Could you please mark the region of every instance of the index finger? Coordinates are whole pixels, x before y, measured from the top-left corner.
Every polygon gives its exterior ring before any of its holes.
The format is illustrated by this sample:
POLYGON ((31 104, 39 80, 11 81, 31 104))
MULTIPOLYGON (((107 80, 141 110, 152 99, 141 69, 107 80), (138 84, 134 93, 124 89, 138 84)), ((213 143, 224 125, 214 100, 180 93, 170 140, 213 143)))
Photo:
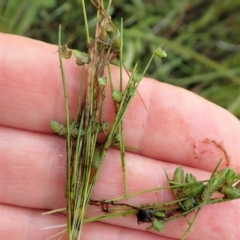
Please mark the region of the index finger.
MULTIPOLYGON (((240 142, 240 123, 235 117, 223 109, 183 89, 144 78, 141 83, 138 90, 139 94, 132 101, 124 117, 124 130, 126 145, 139 149, 138 153, 153 158, 212 171, 221 157, 223 166, 231 166, 239 170, 240 142)), ((25 38, 1 33, 0 41, 1 53, 0 59, 1 63, 0 84, 1 89, 0 104, 0 123, 5 126, 35 131, 50 133, 49 121, 54 120, 61 122, 65 122, 64 100, 59 66, 56 46, 25 38)), ((67 78, 70 110, 70 114, 73 118, 75 112, 81 74, 81 70, 72 60, 64 61, 64 66, 67 78)), ((113 119, 113 104, 108 94, 104 107, 104 119, 113 119)), ((118 81, 118 68, 112 66, 112 74, 115 80, 118 81)), ((127 81, 127 75, 124 75, 124 80, 127 81)))

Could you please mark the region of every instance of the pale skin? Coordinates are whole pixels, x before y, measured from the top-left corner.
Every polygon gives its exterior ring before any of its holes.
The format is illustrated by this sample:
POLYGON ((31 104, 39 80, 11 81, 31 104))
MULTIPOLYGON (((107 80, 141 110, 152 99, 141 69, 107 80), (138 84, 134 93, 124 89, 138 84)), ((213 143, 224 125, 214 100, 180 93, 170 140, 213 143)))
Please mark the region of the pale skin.
MULTIPOLYGON (((57 46, 26 38, 7 34, 0 34, 0 127, 1 131, 0 144, 0 214, 0 238, 12 240, 45 239, 60 230, 41 230, 41 228, 66 223, 66 215, 57 215, 41 216, 43 211, 65 207, 66 203, 64 196, 65 176, 65 144, 64 139, 54 135, 49 126, 50 120, 55 120, 65 123, 65 116, 62 85, 57 52, 57 46)), ((185 171, 193 173, 199 179, 207 179, 220 159, 223 158, 220 168, 228 166, 240 174, 240 121, 225 110, 183 89, 149 79, 144 78, 139 87, 139 95, 135 96, 124 118, 124 126, 126 145, 138 148, 138 152, 126 152, 126 158, 128 173, 128 183, 130 192, 167 185, 163 169, 171 176, 177 166, 183 166, 185 171)), ((81 239, 122 239, 126 240, 135 239, 179 239, 187 227, 185 219, 179 219, 164 226, 164 231, 160 233, 153 231, 144 231, 149 224, 138 225, 135 216, 131 216, 96 222, 84 225, 81 239)), ((240 239, 239 223, 240 219, 240 200, 204 207, 200 213, 193 228, 189 234, 187 239, 240 239)), ((123 195, 123 182, 119 154, 116 149, 109 149, 98 180, 92 194, 92 199, 105 199, 123 195)), ((73 118, 76 108, 75 104, 77 97, 81 69, 75 65, 74 60, 64 61, 69 94, 70 111, 73 118)), ((173 200, 173 194, 169 191, 159 191, 132 198, 128 203, 138 204, 173 200)), ((104 110, 103 118, 110 121, 113 117, 113 107, 111 99, 107 94, 104 110)), ((116 82, 119 78, 118 68, 112 66, 112 72, 116 82)), ((94 211, 88 211, 87 216, 93 215, 94 211)), ((128 78, 124 75, 124 82, 128 78)))

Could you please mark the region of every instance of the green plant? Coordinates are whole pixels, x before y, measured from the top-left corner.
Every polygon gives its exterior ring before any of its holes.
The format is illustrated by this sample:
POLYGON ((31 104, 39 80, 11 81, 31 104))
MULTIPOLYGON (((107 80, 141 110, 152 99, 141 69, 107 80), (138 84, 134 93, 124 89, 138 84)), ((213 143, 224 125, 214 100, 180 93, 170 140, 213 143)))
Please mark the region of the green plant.
MULTIPOLYGON (((57 134, 66 138, 67 152, 66 190, 65 194, 67 201, 67 214, 68 218, 67 225, 68 239, 74 240, 80 238, 83 223, 95 221, 108 218, 135 214, 138 223, 150 223, 146 230, 153 228, 157 231, 162 231, 165 223, 172 221, 180 217, 185 217, 189 226, 181 239, 185 239, 202 207, 206 205, 227 201, 240 198, 240 193, 238 187, 240 177, 231 169, 226 168, 220 171, 214 170, 209 180, 199 181, 191 174, 185 174, 183 168, 177 168, 171 181, 166 173, 170 186, 156 189, 144 190, 138 193, 129 194, 124 154, 126 147, 124 143, 122 119, 130 101, 137 93, 137 88, 142 78, 146 72, 155 56, 161 58, 167 57, 166 53, 161 46, 154 50, 152 56, 142 71, 139 71, 138 64, 134 65, 132 73, 128 72, 123 62, 123 21, 119 32, 107 13, 109 6, 105 9, 102 3, 98 1, 91 1, 97 10, 96 31, 94 37, 90 37, 85 2, 82 1, 86 31, 88 52, 86 53, 71 49, 66 45, 61 45, 61 26, 59 30, 59 46, 58 50, 65 98, 66 120, 66 127, 55 121, 51 122, 51 127, 57 134), (97 180, 100 170, 108 149, 113 146, 120 149, 125 191, 124 199, 128 200, 131 196, 157 190, 172 189, 176 199, 175 201, 137 206, 119 202, 115 199, 103 200, 94 200, 90 198, 94 184, 97 180), (62 59, 69 59, 73 54, 76 59, 76 64, 82 67, 82 76, 80 82, 80 90, 75 119, 71 120, 69 116, 67 85, 62 59), (113 123, 104 122, 102 118, 103 105, 108 78, 114 105, 115 113, 113 123), (109 66, 112 61, 116 61, 119 65, 119 72, 120 80, 118 90, 114 86, 109 66), (102 211, 108 214, 85 219, 85 213, 89 205, 100 206, 102 211), (129 79, 124 89, 122 82, 123 70, 127 72, 129 79), (98 142, 98 136, 102 131, 105 135, 104 141, 98 142), (214 192, 220 192, 224 196, 217 198, 211 198, 214 192), (188 214, 196 211, 194 218, 189 221, 188 214), (87 80, 86 89, 82 88, 87 71, 87 80), (105 67, 108 71, 106 79, 104 72, 105 67), (109 206, 112 206, 110 211, 109 206)), ((184 47, 177 51, 184 51, 184 47)), ((201 56, 196 55, 201 60, 201 56)))

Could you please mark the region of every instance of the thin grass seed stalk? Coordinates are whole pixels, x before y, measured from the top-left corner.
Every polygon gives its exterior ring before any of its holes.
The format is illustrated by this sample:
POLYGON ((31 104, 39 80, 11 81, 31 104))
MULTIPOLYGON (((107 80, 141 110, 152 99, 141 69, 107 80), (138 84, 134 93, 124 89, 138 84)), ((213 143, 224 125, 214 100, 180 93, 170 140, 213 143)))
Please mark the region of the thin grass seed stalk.
POLYGON ((119 54, 121 43, 119 43, 120 39, 120 33, 115 27, 110 19, 103 10, 98 10, 96 31, 95 36, 88 44, 88 53, 83 53, 79 51, 70 49, 65 45, 61 46, 61 41, 59 44, 59 53, 60 63, 62 71, 66 110, 67 122, 66 127, 54 121, 51 124, 51 128, 58 134, 67 138, 67 182, 66 191, 68 219, 68 239, 79 239, 86 209, 88 205, 93 186, 97 179, 101 165, 108 149, 116 139, 116 135, 120 134, 120 139, 122 164, 124 165, 124 148, 121 123, 124 114, 137 88, 142 77, 138 76, 138 81, 134 78, 137 67, 136 65, 125 89, 121 94, 123 98, 118 100, 118 105, 116 109, 116 114, 111 128, 107 129, 109 124, 102 121, 102 113, 106 82, 104 75, 104 70, 111 60, 117 57, 119 54), (72 52, 76 59, 76 64, 81 65, 88 64, 88 73, 87 86, 85 98, 78 107, 79 114, 74 121, 70 122, 68 111, 68 101, 66 89, 66 84, 63 65, 61 59, 68 59, 72 56, 72 52), (100 131, 108 132, 105 140, 102 144, 97 143, 97 137, 100 131))
MULTIPOLYGON (((183 194, 191 197, 183 198, 179 198, 178 200, 170 202, 155 203, 138 206, 133 206, 126 203, 116 202, 112 200, 107 200, 103 201, 99 200, 91 201, 90 205, 101 206, 106 215, 93 218, 95 220, 109 217, 126 216, 135 212, 138 223, 148 223, 152 224, 145 230, 155 229, 157 231, 162 231, 165 223, 172 221, 180 217, 185 217, 188 224, 188 227, 183 235, 182 239, 184 240, 194 223, 203 206, 223 202, 232 199, 239 199, 239 175, 235 175, 235 171, 226 168, 218 172, 216 168, 209 180, 201 181, 197 181, 196 177, 190 173, 187 173, 184 177, 184 172, 182 168, 177 168, 174 173, 173 179, 171 181, 167 175, 167 178, 172 190, 179 188, 183 194), (203 203, 201 199, 202 193, 207 189, 212 176, 218 176, 224 177, 224 187, 219 191, 225 195, 222 197, 216 198, 211 195, 207 203, 203 203), (201 190, 191 189, 189 187, 195 184, 199 185, 201 190), (194 214, 193 220, 189 220, 187 216, 190 212, 194 214), (127 209, 115 209, 116 206, 127 206, 127 209), (180 176, 181 183, 176 184, 176 176, 180 176), (227 172, 231 172, 230 177, 226 178, 227 172), (233 186, 229 186, 230 179, 233 186), (175 185, 171 185, 174 181, 175 185), (184 189, 187 190, 184 194, 184 189), (227 191, 224 193, 224 188, 227 191), (181 182, 183 178, 185 181, 181 182), (133 212, 130 211, 132 207, 133 212)), ((138 194, 133 193, 132 196, 136 196, 138 194)), ((160 189, 158 190, 166 190, 166 188, 160 189)), ((92 221, 91 218, 86 221, 92 221)), ((152 190, 156 192, 156 189, 152 190)), ((141 195, 144 191, 141 191, 141 195)), ((149 192, 149 190, 145 191, 149 192)))

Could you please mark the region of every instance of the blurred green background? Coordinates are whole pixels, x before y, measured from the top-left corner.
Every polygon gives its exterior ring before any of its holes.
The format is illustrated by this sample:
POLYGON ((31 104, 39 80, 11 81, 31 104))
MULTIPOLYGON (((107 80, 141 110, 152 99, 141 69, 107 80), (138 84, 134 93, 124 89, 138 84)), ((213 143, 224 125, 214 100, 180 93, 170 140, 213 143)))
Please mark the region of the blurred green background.
MULTIPOLYGON (((163 60, 155 58, 149 69, 147 75, 153 78, 188 89, 225 108, 240 118, 240 1, 218 0, 179 0, 126 0, 118 1, 114 0, 109 12, 115 24, 120 28, 120 18, 124 19, 124 48, 126 65, 130 69, 138 59, 140 66, 144 66, 154 50, 162 43, 169 57, 163 60)), ((63 42, 69 42, 69 47, 85 51, 85 33, 81 3, 76 0, 43 0, 39 1, 27 0, 2 0, 0 4, 0 31, 15 34, 22 35, 52 43, 57 44, 58 25, 62 23, 63 42)), ((95 16, 96 10, 88 0, 86 4, 90 30, 94 32, 95 16)))

